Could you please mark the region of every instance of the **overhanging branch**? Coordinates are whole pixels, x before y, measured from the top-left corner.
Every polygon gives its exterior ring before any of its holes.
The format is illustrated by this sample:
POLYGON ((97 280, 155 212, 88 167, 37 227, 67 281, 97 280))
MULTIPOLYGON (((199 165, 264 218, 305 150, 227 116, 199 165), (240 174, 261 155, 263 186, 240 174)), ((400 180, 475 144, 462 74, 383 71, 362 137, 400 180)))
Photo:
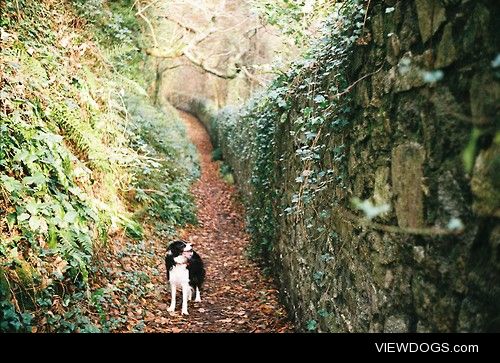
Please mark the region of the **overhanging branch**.
POLYGON ((232 79, 236 78, 237 74, 237 70, 230 73, 228 72, 222 72, 214 68, 207 67, 207 66, 203 64, 205 60, 201 59, 198 59, 195 55, 191 53, 189 49, 186 49, 183 55, 193 64, 197 66, 206 72, 220 78, 227 79, 232 79))

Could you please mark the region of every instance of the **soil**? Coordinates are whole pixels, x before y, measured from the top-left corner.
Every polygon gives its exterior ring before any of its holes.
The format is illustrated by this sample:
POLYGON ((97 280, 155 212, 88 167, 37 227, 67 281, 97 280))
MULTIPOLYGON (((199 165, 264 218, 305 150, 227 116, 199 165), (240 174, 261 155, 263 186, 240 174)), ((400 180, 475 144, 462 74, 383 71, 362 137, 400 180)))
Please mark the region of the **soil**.
POLYGON ((181 294, 178 290, 175 313, 166 312, 170 302, 170 290, 167 286, 164 258, 168 242, 155 233, 153 226, 146 226, 144 242, 138 246, 125 238, 113 239, 112 245, 104 259, 105 268, 111 273, 106 279, 108 290, 113 290, 111 298, 102 305, 107 317, 116 323, 116 328, 110 331, 123 332, 138 331, 153 332, 293 332, 293 327, 287 318, 284 308, 278 303, 278 293, 271 278, 264 276, 258 266, 246 257, 245 252, 250 240, 249 235, 245 232, 244 209, 238 200, 236 188, 223 180, 219 171, 219 162, 212 161, 212 146, 206 130, 196 118, 186 113, 180 113, 186 125, 189 137, 198 150, 202 176, 191 188, 196 201, 198 224, 178 230, 178 236, 191 243, 203 260, 206 268, 206 279, 201 294, 201 302, 190 301, 188 306, 189 316, 180 315, 181 294))

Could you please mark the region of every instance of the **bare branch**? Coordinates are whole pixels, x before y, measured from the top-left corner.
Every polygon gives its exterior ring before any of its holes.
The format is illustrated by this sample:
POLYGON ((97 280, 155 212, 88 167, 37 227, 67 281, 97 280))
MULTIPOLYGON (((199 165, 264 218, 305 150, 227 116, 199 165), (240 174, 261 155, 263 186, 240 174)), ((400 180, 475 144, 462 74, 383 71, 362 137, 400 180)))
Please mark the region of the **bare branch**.
POLYGON ((254 81, 260 85, 260 86, 264 87, 265 85, 265 83, 256 77, 248 71, 247 67, 243 66, 241 66, 241 68, 243 71, 246 77, 252 81, 254 81))
POLYGON ((329 98, 337 98, 337 99, 344 95, 348 93, 352 90, 354 86, 366 78, 372 76, 377 73, 381 71, 385 63, 383 63, 376 71, 369 73, 360 78, 347 87, 345 90, 332 96, 329 96, 329 98))
MULTIPOLYGON (((158 44, 154 30, 152 25, 148 18, 142 14, 142 13, 144 9, 141 9, 138 1, 136 4, 136 6, 138 10, 139 11, 135 14, 141 17, 147 24, 150 30, 152 38, 153 38, 153 43, 155 48, 158 47, 158 44)), ((152 3, 148 5, 149 7, 152 3)))
POLYGON ((198 36, 194 37, 188 45, 188 46, 186 47, 191 48, 194 46, 198 45, 206 39, 212 34, 216 32, 218 30, 214 27, 210 29, 207 32, 199 34, 198 36))
POLYGON ((354 223, 359 226, 379 230, 390 233, 398 233, 411 235, 434 236, 440 236, 459 235, 463 233, 465 229, 455 230, 451 230, 436 226, 430 227, 413 228, 409 227, 402 227, 391 225, 389 225, 372 222, 363 217, 360 217, 355 215, 346 209, 342 207, 338 207, 338 210, 342 210, 340 214, 344 219, 354 223))
POLYGON ((173 50, 167 51, 157 48, 146 48, 145 51, 147 55, 158 58, 166 58, 166 59, 179 57, 183 55, 183 52, 178 50, 173 50))
POLYGON ((205 71, 220 78, 227 79, 232 79, 236 78, 237 74, 236 70, 228 74, 228 72, 224 73, 216 69, 208 67, 203 64, 204 63, 204 59, 199 59, 186 48, 183 55, 193 64, 199 67, 205 71))
POLYGON ((175 19, 167 15, 162 16, 162 17, 168 20, 173 22, 183 28, 190 32, 195 34, 200 32, 200 31, 190 26, 183 23, 177 19, 175 19))
POLYGON ((139 2, 137 1, 133 4, 136 4, 138 9, 137 13, 134 15, 138 16, 150 7, 159 1, 160 0, 153 0, 153 1, 144 7, 145 8, 140 9, 139 4, 139 2))
MULTIPOLYGON (((228 32, 235 28, 243 26, 248 19, 223 30, 217 28, 217 17, 222 15, 226 5, 226 1, 221 1, 216 9, 209 11, 200 8, 200 5, 195 2, 190 2, 189 7, 199 8, 205 16, 209 16, 209 29, 199 29, 197 25, 187 24, 173 16, 169 15, 161 15, 161 17, 172 22, 192 35, 188 37, 186 33, 185 44, 178 49, 172 50, 163 50, 159 48, 155 37, 153 37, 154 43, 153 47, 146 49, 147 54, 154 57, 170 59, 183 57, 192 64, 197 67, 208 73, 223 79, 234 79, 242 68, 238 64, 248 49, 244 46, 227 53, 229 59, 223 63, 230 65, 224 70, 219 70, 218 67, 211 67, 206 64, 211 57, 202 54, 201 50, 196 47, 208 39, 212 34, 220 32, 228 32)), ((252 75, 245 67, 244 72, 247 77, 262 85, 264 83, 252 75)), ((258 29, 250 29, 244 34, 256 33, 258 29)), ((143 17, 144 8, 138 10, 137 15, 143 17)), ((153 0, 146 7, 150 6, 157 1, 153 0)))

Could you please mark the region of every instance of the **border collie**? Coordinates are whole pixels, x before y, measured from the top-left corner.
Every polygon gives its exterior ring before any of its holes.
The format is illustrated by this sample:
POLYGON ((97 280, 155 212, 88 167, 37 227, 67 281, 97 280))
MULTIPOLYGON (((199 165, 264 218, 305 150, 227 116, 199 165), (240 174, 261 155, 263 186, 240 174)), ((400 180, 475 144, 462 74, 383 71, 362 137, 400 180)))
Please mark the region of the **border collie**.
POLYGON ((177 240, 170 243, 167 249, 167 253, 165 259, 167 274, 167 281, 169 281, 171 289, 171 302, 170 306, 167 310, 174 313, 176 302, 176 293, 177 287, 182 287, 182 304, 181 315, 188 315, 187 305, 187 301, 192 299, 193 289, 196 293, 195 302, 201 302, 200 290, 205 277, 205 271, 202 259, 192 248, 190 244, 181 240, 177 240))

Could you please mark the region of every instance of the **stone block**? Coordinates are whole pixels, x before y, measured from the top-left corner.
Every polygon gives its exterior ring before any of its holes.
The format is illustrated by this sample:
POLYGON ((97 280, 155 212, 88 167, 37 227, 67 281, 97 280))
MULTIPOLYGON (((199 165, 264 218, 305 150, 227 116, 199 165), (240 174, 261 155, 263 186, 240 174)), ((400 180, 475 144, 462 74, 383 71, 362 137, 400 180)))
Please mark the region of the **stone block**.
POLYGON ((423 187, 422 189, 423 173, 422 166, 425 159, 425 155, 424 148, 419 144, 415 142, 409 142, 396 146, 392 152, 392 181, 393 191, 396 197, 395 208, 399 226, 404 227, 417 228, 423 226, 423 187))
POLYGON ((417 10, 420 33, 423 44, 434 35, 441 25, 446 19, 445 9, 439 0, 415 0, 417 10))

